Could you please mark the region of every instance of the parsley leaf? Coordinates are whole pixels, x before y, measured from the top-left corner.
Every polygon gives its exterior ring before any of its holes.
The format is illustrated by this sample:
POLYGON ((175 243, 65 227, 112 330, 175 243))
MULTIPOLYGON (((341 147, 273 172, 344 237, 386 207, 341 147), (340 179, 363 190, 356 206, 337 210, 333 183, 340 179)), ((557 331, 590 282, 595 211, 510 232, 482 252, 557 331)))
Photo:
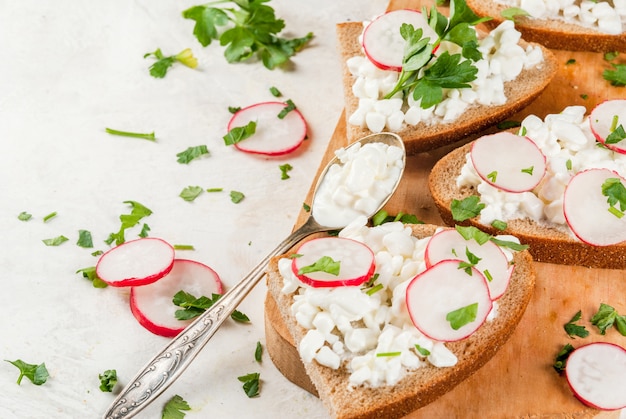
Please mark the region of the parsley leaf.
POLYGON ((48 246, 58 246, 65 242, 69 240, 68 238, 62 235, 56 237, 42 240, 45 245, 48 246))
POLYGON ((598 310, 591 319, 591 323, 595 326, 599 328, 601 334, 605 335, 607 329, 613 326, 618 315, 616 310, 611 306, 604 303, 601 303, 598 310))
POLYGON ((570 321, 563 326, 566 332, 571 338, 576 337, 584 338, 589 335, 589 331, 583 326, 578 325, 574 324, 581 319, 582 315, 582 311, 580 310, 569 320, 570 321))
POLYGON ((301 38, 287 39, 277 36, 285 27, 284 20, 276 18, 274 9, 264 4, 270 0, 234 0, 233 2, 238 8, 224 8, 214 7, 218 2, 195 6, 183 11, 183 17, 195 21, 193 33, 203 46, 209 46, 213 40, 219 40, 220 45, 225 47, 224 56, 229 63, 246 61, 254 56, 261 60, 264 66, 270 70, 285 63, 308 43, 313 37, 312 32, 301 38), (227 29, 220 34, 218 27, 223 27, 230 25, 227 29))
POLYGON ((185 188, 184 188, 179 195, 183 200, 190 202, 194 201, 204 190, 202 187, 198 186, 189 186, 185 188))
POLYGON ((482 231, 475 227, 471 226, 462 226, 456 225, 455 228, 463 237, 466 240, 474 239, 477 243, 482 245, 492 238, 489 234, 482 231))
POLYGON ((418 344, 415 344, 415 347, 418 353, 423 356, 425 357, 430 355, 431 353, 430 351, 422 347, 418 344))
POLYGON ((90 266, 92 267, 83 268, 76 271, 76 273, 82 273, 83 277, 92 282, 93 288, 106 288, 108 285, 97 276, 96 271, 96 266, 90 266))
POLYGON ((528 245, 524 245, 513 241, 510 241, 499 239, 495 237, 491 237, 490 240, 496 244, 501 247, 506 247, 512 250, 517 251, 522 251, 528 249, 529 247, 528 245))
POLYGON ((464 270, 467 274, 471 276, 472 274, 472 267, 476 266, 480 261, 481 259, 470 251, 468 247, 466 245, 465 254, 467 258, 467 261, 460 261, 458 269, 464 269, 464 270))
POLYGON ((244 126, 237 127, 233 127, 223 138, 225 145, 232 145, 244 140, 252 136, 256 131, 256 121, 250 121, 244 126))
POLYGON ((162 412, 162 419, 183 419, 186 414, 182 412, 192 410, 188 404, 182 397, 178 395, 174 395, 164 406, 162 412))
POLYGON ((262 360, 263 346, 262 348, 261 342, 257 342, 254 355, 256 361, 260 363, 262 360))
POLYGON ((279 112, 280 113, 276 116, 280 119, 284 119, 287 115, 290 112, 296 109, 296 105, 294 103, 291 99, 289 99, 285 102, 286 106, 279 112))
POLYGON ((158 48, 153 52, 149 52, 144 55, 144 59, 148 57, 154 57, 157 61, 150 66, 149 70, 151 75, 156 78, 164 78, 168 70, 175 62, 179 62, 190 68, 197 68, 197 60, 193 55, 192 51, 188 48, 175 55, 165 57, 160 48, 158 48))
MULTIPOLYGON (((197 317, 216 303, 223 295, 213 293, 211 297, 201 296, 196 298, 195 296, 180 289, 174 296, 172 300, 173 304, 183 309, 179 310, 175 310, 175 316, 177 320, 188 320, 197 317)), ((239 322, 249 322, 249 318, 243 313, 235 309, 231 315, 232 319, 239 322)))
POLYGON ((25 211, 22 211, 18 216, 17 218, 22 221, 27 221, 31 219, 32 217, 32 215, 25 211))
POLYGON ((626 86, 626 64, 612 64, 614 70, 604 70, 602 75, 605 80, 609 81, 611 85, 616 86, 626 86))
POLYGON ((20 385, 23 377, 28 378, 33 384, 37 385, 41 385, 45 383, 49 377, 49 374, 46 368, 45 363, 42 363, 37 365, 33 364, 29 364, 19 359, 14 361, 4 360, 10 363, 19 369, 20 374, 17 380, 17 384, 20 385))
POLYGON ((502 17, 508 20, 515 20, 515 17, 520 16, 529 16, 528 12, 521 8, 515 7, 510 7, 501 11, 501 13, 500 13, 502 17))
POLYGON ((147 139, 145 140, 155 141, 155 134, 154 132, 148 133, 138 133, 118 130, 109 128, 105 128, 105 131, 110 134, 115 135, 136 138, 147 139))
POLYGON ((478 303, 474 303, 469 305, 450 312, 446 316, 446 320, 449 322, 452 329, 457 330, 466 325, 472 322, 476 319, 478 308, 478 303))
POLYGON ((507 226, 507 223, 501 220, 497 220, 496 218, 491 224, 491 226, 501 231, 506 230, 507 226))
POLYGON ((117 373, 115 369, 110 370, 106 370, 101 374, 99 374, 100 385, 99 388, 102 392, 111 392, 117 383, 117 373))
POLYGON ((553 367, 560 375, 565 369, 569 355, 574 351, 574 347, 568 343, 557 353, 553 367))
POLYGON ((237 377, 238 380, 243 383, 243 388, 247 396, 251 398, 259 395, 260 381, 260 373, 252 373, 237 377))
POLYGON ((50 213, 43 217, 43 222, 45 223, 54 218, 57 216, 57 212, 55 211, 51 213, 50 213))
POLYGON ((177 162, 183 164, 187 164, 193 160, 203 155, 208 155, 210 153, 206 145, 201 145, 197 146, 190 146, 185 150, 181 152, 176 154, 177 158, 177 162))
POLYGON ((416 215, 412 214, 407 214, 400 212, 395 216, 389 215, 387 211, 383 210, 379 210, 372 218, 372 225, 377 226, 389 222, 395 222, 399 221, 405 224, 423 224, 423 222, 418 219, 416 215))
POLYGON ((323 256, 312 264, 301 268, 298 271, 298 275, 301 275, 314 272, 324 272, 335 276, 339 274, 340 270, 340 261, 334 261, 331 257, 327 256, 323 256))
POLYGON ((114 242, 117 246, 125 242, 125 231, 128 229, 133 227, 138 224, 141 219, 152 214, 151 210, 140 203, 136 201, 124 201, 125 204, 129 204, 132 208, 130 214, 123 214, 119 216, 121 223, 120 228, 117 233, 110 233, 109 237, 104 242, 110 245, 114 242))
POLYGON ((230 190, 230 197, 232 202, 236 204, 240 203, 245 197, 245 195, 241 192, 232 190, 231 192, 230 190))
POLYGON ((607 197, 607 201, 609 205, 609 211, 611 212, 619 218, 621 218, 626 210, 626 188, 619 178, 607 178, 602 185, 602 194, 607 197), (619 209, 616 207, 619 203, 619 209))
POLYGON ((621 124, 615 128, 607 137, 605 141, 607 145, 608 144, 614 144, 618 143, 623 140, 626 139, 626 132, 623 126, 621 124))
POLYGON ((290 178, 290 176, 288 174, 288 172, 292 170, 293 168, 290 164, 286 163, 288 164, 279 165, 279 168, 281 172, 281 180, 285 180, 290 178))
POLYGON ((451 212, 454 220, 460 222, 478 216, 484 207, 485 209, 485 204, 480 203, 480 198, 474 195, 467 197, 460 201, 454 198, 451 203, 451 212))
POLYGON ((78 246, 85 248, 93 248, 93 244, 92 237, 90 232, 86 230, 79 230, 79 237, 77 243, 78 246))

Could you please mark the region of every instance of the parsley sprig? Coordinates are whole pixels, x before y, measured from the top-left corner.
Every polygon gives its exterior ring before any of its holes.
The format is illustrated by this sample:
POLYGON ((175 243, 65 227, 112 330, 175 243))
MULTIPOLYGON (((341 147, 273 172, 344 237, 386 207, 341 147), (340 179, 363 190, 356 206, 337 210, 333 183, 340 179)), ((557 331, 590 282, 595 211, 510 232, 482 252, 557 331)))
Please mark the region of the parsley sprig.
POLYGON ((164 78, 168 70, 174 63, 179 62, 190 68, 196 68, 198 63, 192 52, 189 48, 183 50, 175 55, 169 56, 165 56, 159 47, 153 52, 145 53, 144 58, 153 57, 157 60, 149 67, 149 71, 152 76, 156 78, 164 78))
POLYGON ((478 68, 472 63, 481 59, 482 55, 478 48, 478 38, 473 26, 492 18, 480 18, 469 8, 463 0, 454 1, 449 20, 433 6, 429 12, 425 7, 422 12, 427 18, 429 25, 437 34, 437 39, 432 40, 424 36, 422 28, 415 29, 411 24, 403 24, 400 29, 401 36, 406 41, 401 72, 396 86, 384 98, 390 98, 400 91, 404 92, 404 96, 411 94, 416 101, 421 99, 420 106, 425 110, 443 101, 443 88, 466 88, 471 87, 470 82, 476 79, 478 68), (435 55, 436 50, 442 41, 448 41, 461 46, 462 52, 454 54, 445 51, 439 55, 435 55))
POLYGON ((211 44, 213 40, 219 41, 220 45, 225 46, 224 56, 229 63, 245 61, 256 55, 263 63, 265 67, 271 70, 285 63, 308 43, 313 37, 312 32, 301 38, 288 39, 277 36, 285 27, 284 20, 277 18, 272 7, 265 5, 270 0, 216 0, 203 5, 197 5, 183 11, 183 17, 195 21, 193 33, 201 44, 206 47, 211 44), (220 33, 223 27, 229 28, 220 33), (225 4, 232 7, 224 7, 225 4))

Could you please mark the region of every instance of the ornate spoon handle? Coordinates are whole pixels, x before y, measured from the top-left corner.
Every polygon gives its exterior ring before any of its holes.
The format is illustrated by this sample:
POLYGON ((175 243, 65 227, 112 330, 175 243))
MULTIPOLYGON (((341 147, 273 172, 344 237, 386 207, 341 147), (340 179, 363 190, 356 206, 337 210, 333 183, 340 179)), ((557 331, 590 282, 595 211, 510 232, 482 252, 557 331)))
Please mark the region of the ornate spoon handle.
POLYGON ((187 327, 144 366, 142 370, 131 380, 118 396, 104 415, 103 419, 111 419, 130 418, 147 406, 172 384, 190 364, 211 338, 224 321, 262 278, 269 259, 288 250, 305 237, 317 232, 325 231, 331 229, 319 225, 311 216, 305 223, 282 242, 240 282, 224 294, 222 298, 187 327))

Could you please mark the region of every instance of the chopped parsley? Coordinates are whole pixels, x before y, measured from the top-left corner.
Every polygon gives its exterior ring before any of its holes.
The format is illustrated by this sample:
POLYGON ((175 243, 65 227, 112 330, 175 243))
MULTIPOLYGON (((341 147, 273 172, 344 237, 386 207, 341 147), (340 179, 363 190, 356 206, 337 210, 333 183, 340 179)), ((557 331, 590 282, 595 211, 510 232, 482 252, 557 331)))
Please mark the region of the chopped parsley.
POLYGON ((340 261, 334 261, 331 257, 327 256, 323 256, 312 264, 307 266, 301 267, 298 271, 298 275, 316 272, 324 272, 333 275, 337 276, 340 271, 340 261))
POLYGON ((572 58, 568 60, 567 59, 566 65, 572 65, 576 63, 576 60, 572 58))
POLYGON ((466 245, 465 254, 467 258, 467 261, 460 261, 458 269, 462 269, 466 272, 465 273, 471 276, 472 274, 472 268, 478 264, 480 262, 481 258, 480 258, 471 252, 467 246, 466 245))
POLYGON ((108 285, 102 280, 97 276, 96 269, 95 265, 77 270, 76 273, 81 273, 85 279, 91 281, 94 288, 106 288, 108 285))
POLYGON ((53 218, 55 218, 57 215, 57 211, 50 213, 43 217, 43 221, 44 223, 47 222, 53 218))
MULTIPOLYGON (((141 219, 152 214, 151 210, 140 203, 136 201, 128 201, 124 201, 125 204, 129 204, 132 208, 130 214, 123 214, 119 216, 121 223, 120 229, 115 233, 110 233, 108 237, 104 242, 110 245, 114 242, 117 246, 125 242, 125 231, 137 225, 141 219)), ((142 228, 142 233, 145 231, 142 228)), ((144 223, 144 229, 146 226, 144 223)))
POLYGON ((310 213, 311 209, 310 205, 304 202, 303 202, 302 206, 304 211, 308 213, 309 211, 310 213))
POLYGON ((187 164, 193 160, 198 158, 203 155, 208 155, 210 153, 206 145, 201 145, 197 146, 190 146, 185 150, 176 154, 177 158, 177 162, 183 164, 187 164))
POLYGON ((80 247, 87 248, 93 248, 93 243, 92 236, 90 232, 91 231, 84 230, 80 229, 82 230, 79 230, 79 237, 77 241, 77 245, 80 247))
POLYGON ((609 81, 611 85, 616 86, 626 86, 626 64, 611 64, 614 70, 604 70, 602 75, 605 80, 609 81))
POLYGON ((602 185, 602 194, 607 197, 607 201, 609 205, 609 211, 618 218, 622 218, 626 209, 626 188, 619 178, 607 178, 602 185))
POLYGON ((281 97, 282 95, 282 94, 279 89, 273 86, 271 86, 269 90, 271 94, 275 97, 281 97))
POLYGON ((285 180, 290 178, 290 175, 289 177, 288 172, 292 170, 293 168, 290 164, 286 163, 287 164, 279 165, 279 168, 281 172, 281 180, 285 180))
POLYGON ((395 222, 399 221, 404 224, 423 224, 423 222, 418 219, 416 215, 410 214, 406 214, 400 211, 396 216, 389 215, 387 211, 383 210, 379 210, 372 218, 372 225, 375 226, 390 222, 395 222))
POLYGON ((65 242, 69 240, 68 238, 62 235, 53 238, 45 239, 42 240, 45 245, 48 246, 58 246, 65 242))
POLYGON ((530 16, 528 12, 521 8, 517 7, 510 7, 501 11, 500 13, 502 17, 508 20, 512 20, 514 21, 516 17, 521 16, 530 16))
POLYGON ((478 309, 478 303, 474 303, 469 305, 450 312, 446 314, 446 320, 449 322, 452 329, 457 330, 466 325, 476 320, 478 309))
POLYGON ((122 136, 134 138, 138 138, 145 139, 151 141, 155 141, 155 134, 154 132, 148 133, 140 133, 124 131, 109 128, 105 128, 106 132, 112 135, 122 136))
POLYGON ((430 355, 431 353, 430 351, 424 348, 417 344, 415 344, 416 351, 421 355, 425 357, 430 355))
POLYGON ((174 395, 171 399, 167 401, 163 408, 162 413, 161 419, 183 419, 186 414, 182 411, 188 411, 192 409, 187 402, 179 395, 174 395))
POLYGON ((204 190, 202 187, 198 186, 187 186, 180 192, 179 196, 184 200, 188 202, 193 202, 204 190))
POLYGON ((258 341, 256 345, 254 356, 255 360, 260 363, 261 362, 262 362, 263 347, 260 341, 258 341))
POLYGON ((18 216, 17 218, 21 221, 29 221, 32 217, 33 216, 29 213, 25 211, 22 211, 18 216))
POLYGON ((453 199, 451 203, 451 212, 454 220, 460 222, 478 216, 484 207, 485 209, 485 204, 480 203, 480 199, 477 195, 472 195, 461 200, 453 199))
POLYGON ((164 78, 168 70, 174 63, 179 62, 190 68, 196 68, 198 63, 191 50, 192 49, 187 48, 175 55, 169 56, 165 56, 159 47, 153 52, 149 52, 144 55, 144 59, 150 57, 154 57, 157 61, 152 64, 149 68, 149 71, 152 76, 156 78, 164 78))
POLYGON ((234 191, 230 191, 230 197, 232 202, 236 204, 240 203, 245 197, 245 195, 241 192, 236 191, 232 190, 234 191))
POLYGON ((296 105, 294 103, 291 99, 289 99, 285 102, 286 106, 281 110, 277 116, 280 119, 284 119, 287 115, 290 112, 296 109, 296 105))
POLYGON ((507 228, 507 223, 503 221, 495 219, 490 225, 498 230, 503 231, 507 228))
POLYGON ((232 145, 240 142, 246 139, 251 137, 256 131, 256 121, 249 121, 246 125, 242 126, 234 127, 228 131, 228 132, 223 138, 225 145, 232 145))
POLYGON ((569 170, 567 171, 572 170, 572 160, 570 159, 569 158, 566 162, 566 169, 569 170))
POLYGON ((565 369, 569 355, 574 351, 574 347, 568 343, 557 353, 553 366, 553 367, 560 375, 565 369))
POLYGON ((513 128, 520 127, 522 123, 518 121, 506 120, 497 124, 497 128, 501 130, 507 130, 513 128))
POLYGON ((589 335, 589 331, 583 326, 576 324, 582 317, 582 312, 580 309, 569 321, 569 322, 564 325, 564 329, 567 334, 572 338, 577 337, 584 338, 589 335))
POLYGON ((237 377, 238 380, 243 383, 243 389, 247 396, 251 398, 255 397, 259 395, 260 385, 260 373, 251 373, 241 376, 237 377))
POLYGON ((489 234, 482 231, 475 227, 471 226, 464 226, 456 225, 455 228, 461 235, 465 240, 469 240, 473 239, 480 245, 485 243, 492 238, 489 234))
POLYGON ((591 323, 599 329, 603 336, 610 327, 615 326, 619 333, 626 337, 626 315, 619 315, 613 307, 604 303, 601 303, 598 310, 591 319, 591 323))
POLYGON ((106 370, 101 374, 99 374, 100 385, 99 388, 102 392, 112 392, 114 387, 117 383, 117 373, 115 369, 110 370, 106 370))
POLYGON ((18 369, 20 373, 17 380, 17 384, 20 385, 23 378, 25 377, 30 380, 33 384, 37 385, 41 385, 45 383, 49 377, 49 374, 45 365, 45 363, 38 364, 29 364, 19 359, 14 361, 5 360, 13 365, 18 369))
MULTIPOLYGON (((173 297, 172 301, 175 306, 181 307, 181 309, 175 311, 175 317, 179 320, 187 320, 195 318, 214 305, 223 295, 213 293, 210 297, 203 296, 197 297, 183 290, 179 290, 173 297)), ((235 309, 231 315, 232 319, 239 322, 250 322, 249 318, 243 313, 235 309)))

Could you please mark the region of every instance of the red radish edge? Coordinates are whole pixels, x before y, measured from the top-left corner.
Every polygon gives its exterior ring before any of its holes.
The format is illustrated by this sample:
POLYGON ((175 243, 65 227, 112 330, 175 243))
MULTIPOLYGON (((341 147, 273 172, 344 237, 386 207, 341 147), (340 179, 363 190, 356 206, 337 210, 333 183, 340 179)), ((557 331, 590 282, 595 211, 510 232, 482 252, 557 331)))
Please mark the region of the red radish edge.
POLYGON ((145 328, 154 334, 166 337, 173 337, 179 334, 193 320, 177 320, 174 314, 176 310, 181 309, 172 303, 173 297, 180 289, 197 297, 205 296, 209 297, 213 294, 223 294, 223 289, 221 281, 217 273, 208 266, 196 261, 184 259, 175 259, 172 270, 160 280, 148 285, 131 287, 130 302, 130 309, 137 321, 145 328))
POLYGON ((591 407, 603 410, 614 410, 626 408, 626 349, 614 344, 605 342, 595 342, 579 347, 569 355, 565 370, 567 380, 571 390, 580 401, 591 407))
POLYGON ((584 243, 594 246, 606 246, 620 243, 626 240, 626 217, 619 218, 610 212, 607 197, 602 194, 602 183, 609 178, 617 178, 621 180, 622 184, 626 185, 626 180, 617 173, 607 169, 589 169, 578 173, 571 178, 565 190, 563 200, 563 208, 566 221, 573 233, 584 243))
POLYGON ((437 39, 437 33, 430 27, 420 11, 411 9, 401 9, 388 12, 375 18, 365 29, 362 36, 362 46, 366 56, 376 67, 385 70, 400 72, 402 69, 405 41, 400 34, 400 28, 403 23, 408 23, 413 25, 416 29, 421 28, 424 32, 423 36, 430 38, 431 43, 437 39))
POLYGON ((621 125, 626 129, 626 99, 614 99, 605 101, 597 105, 591 112, 589 116, 590 127, 594 135, 599 142, 603 144, 609 149, 622 154, 626 154, 626 138, 617 143, 607 144, 606 139, 612 132, 611 128, 614 116, 618 117, 617 126, 621 125))
POLYGON ((292 270, 299 280, 313 287, 359 286, 371 278, 375 270, 375 259, 372 250, 365 244, 352 239, 336 237, 323 237, 310 240, 302 244, 295 253, 299 256, 292 259, 292 270), (335 261, 340 262, 339 276, 324 272, 312 272, 304 274, 298 274, 300 269, 313 264, 326 255, 335 261))
POLYGON ((474 239, 467 240, 455 229, 451 228, 442 230, 433 235, 427 244, 424 257, 427 268, 428 268, 443 260, 454 258, 462 259, 467 262, 466 247, 473 254, 482 259, 476 264, 475 268, 485 276, 491 298, 494 301, 501 297, 505 292, 508 287, 509 281, 514 269, 514 265, 510 265, 508 260, 501 248, 492 241, 488 241, 481 245, 474 239), (489 271, 490 280, 486 271, 489 271))
POLYGON ((232 116, 227 126, 228 132, 236 127, 246 126, 250 121, 256 121, 256 131, 252 136, 233 145, 239 150, 248 153, 275 156, 287 154, 297 149, 302 143, 306 137, 307 131, 306 121, 298 109, 294 109, 287 113, 285 117, 281 119, 277 115, 288 105, 283 102, 261 102, 241 109, 232 116))
POLYGON ((472 162, 477 173, 484 181, 501 190, 514 193, 526 192, 535 188, 543 178, 547 169, 545 156, 533 141, 527 137, 516 135, 506 131, 481 137, 472 144, 470 154, 472 162))
POLYGON ((96 265, 96 275, 109 285, 117 287, 144 285, 154 282, 170 272, 173 266, 175 251, 171 245, 163 240, 156 238, 147 237, 125 242, 107 251, 101 256, 96 265))
POLYGON ((415 277, 409 284, 406 290, 406 303, 409 314, 416 328, 431 339, 445 342, 462 340, 476 331, 485 321, 493 306, 485 277, 477 270, 471 267, 472 275, 467 274, 463 269, 459 269, 460 260, 444 260, 429 268, 415 277), (468 306, 478 302, 478 310, 475 320, 455 330, 446 319, 447 314, 460 308, 468 306))

